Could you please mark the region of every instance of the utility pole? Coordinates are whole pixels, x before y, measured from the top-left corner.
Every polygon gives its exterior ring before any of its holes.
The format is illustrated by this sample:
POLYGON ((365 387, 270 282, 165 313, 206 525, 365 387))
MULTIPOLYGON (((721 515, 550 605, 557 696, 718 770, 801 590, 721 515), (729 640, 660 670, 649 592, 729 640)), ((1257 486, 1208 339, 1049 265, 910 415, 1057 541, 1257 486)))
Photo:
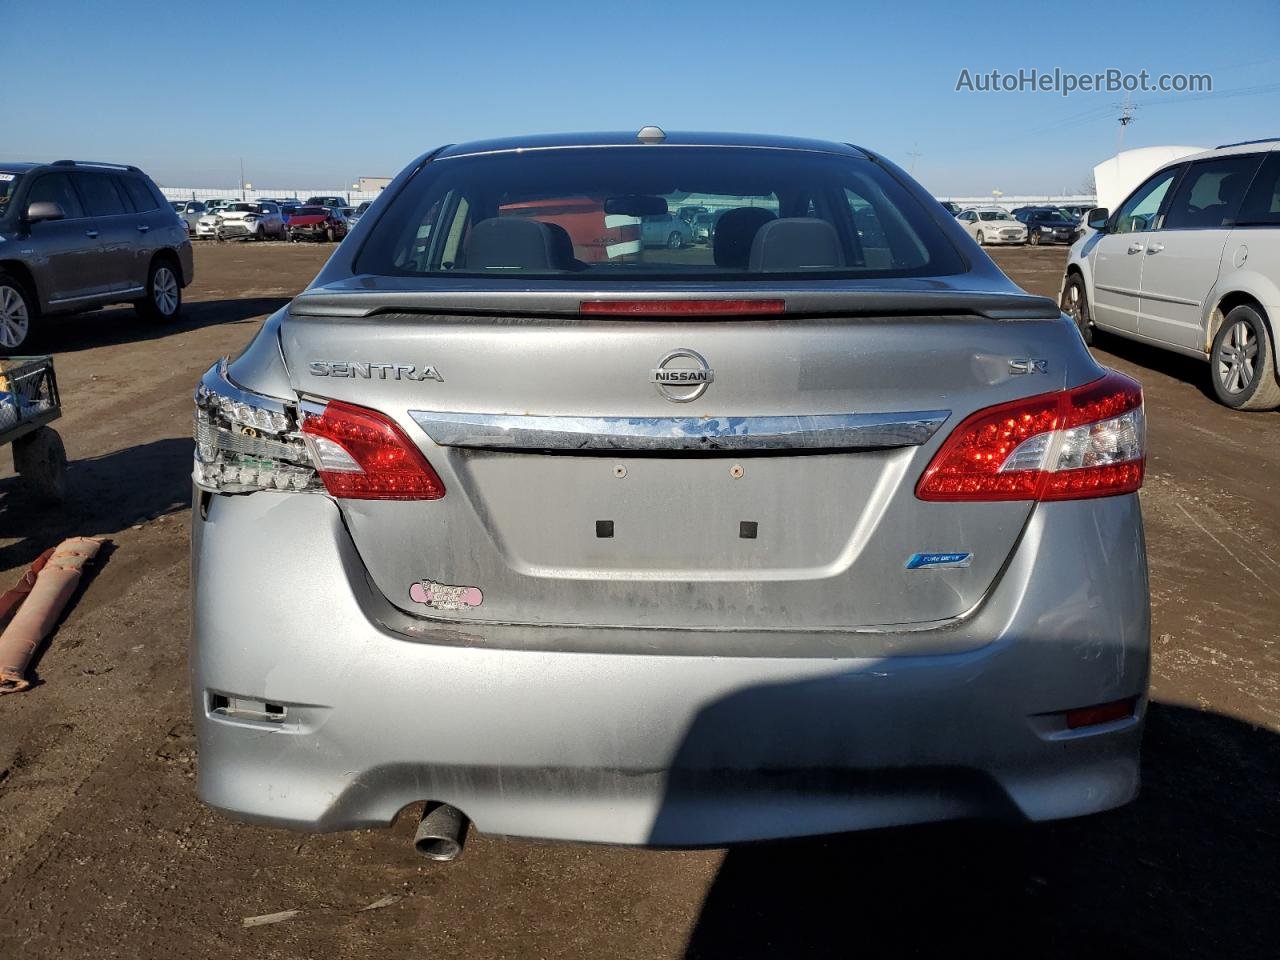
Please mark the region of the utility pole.
POLYGON ((1134 121, 1134 111, 1136 108, 1132 105, 1130 94, 1126 92, 1124 103, 1115 105, 1121 110, 1121 114, 1118 119, 1119 125, 1117 154, 1123 151, 1123 146, 1126 128, 1134 121))
POLYGON ((918 143, 913 143, 913 149, 906 154, 911 158, 911 162, 909 171, 910 175, 914 178, 917 159, 922 155, 918 150, 918 143))
POLYGON ((244 195, 245 187, 245 183, 244 164, 243 157, 239 157, 240 167, 240 175, 239 179, 238 190, 241 194, 241 199, 245 199, 244 195))

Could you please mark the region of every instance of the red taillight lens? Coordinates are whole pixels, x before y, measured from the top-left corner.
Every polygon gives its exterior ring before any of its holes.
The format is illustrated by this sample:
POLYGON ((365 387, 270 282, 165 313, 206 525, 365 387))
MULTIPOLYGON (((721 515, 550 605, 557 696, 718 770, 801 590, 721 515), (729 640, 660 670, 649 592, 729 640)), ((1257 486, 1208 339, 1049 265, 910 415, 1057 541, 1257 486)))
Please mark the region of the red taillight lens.
POLYGON ((1141 386, 1131 379, 1113 371, 1098 380, 1071 390, 1036 396, 980 410, 964 420, 945 441, 918 482, 916 493, 924 501, 1061 500, 1108 496, 1136 491, 1141 487, 1145 463, 1145 425, 1141 386))
POLYGON ((580 313, 588 315, 606 314, 636 316, 678 316, 682 315, 717 316, 781 314, 785 309, 785 301, 781 299, 671 299, 667 300, 601 300, 580 302, 580 313))
POLYGON ((375 411, 334 400, 328 404, 321 415, 308 415, 301 426, 319 474, 329 493, 336 497, 352 499, 411 500, 434 500, 445 496, 445 488, 440 478, 418 449, 395 423, 375 411))

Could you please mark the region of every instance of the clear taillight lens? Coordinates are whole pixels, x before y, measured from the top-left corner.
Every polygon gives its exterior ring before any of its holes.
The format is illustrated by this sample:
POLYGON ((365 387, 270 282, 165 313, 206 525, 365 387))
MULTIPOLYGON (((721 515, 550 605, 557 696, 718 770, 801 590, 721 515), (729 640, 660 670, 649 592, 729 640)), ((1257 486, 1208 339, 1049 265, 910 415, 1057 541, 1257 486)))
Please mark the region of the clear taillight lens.
POLYGON ((226 373, 226 362, 222 361, 204 375, 195 395, 195 404, 193 481, 200 489, 221 493, 244 493, 268 490, 297 492, 322 488, 307 449, 296 427, 296 417, 292 409, 280 401, 247 391, 230 381, 226 373))
POLYGON ((1113 371, 1098 380, 1071 390, 1036 396, 980 410, 964 420, 945 441, 918 482, 916 493, 920 499, 930 501, 1059 500, 1107 496, 1137 491, 1142 485, 1145 463, 1145 422, 1141 386, 1131 379, 1113 371))

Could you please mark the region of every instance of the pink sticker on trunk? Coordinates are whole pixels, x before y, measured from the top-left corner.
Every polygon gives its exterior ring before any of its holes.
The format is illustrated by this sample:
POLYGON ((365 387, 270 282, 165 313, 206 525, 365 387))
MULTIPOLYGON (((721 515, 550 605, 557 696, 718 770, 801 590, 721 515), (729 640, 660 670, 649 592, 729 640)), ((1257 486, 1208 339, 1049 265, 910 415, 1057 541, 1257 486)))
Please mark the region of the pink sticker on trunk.
POLYGON ((483 593, 478 587, 449 585, 427 580, 422 580, 411 585, 409 593, 411 600, 436 609, 449 610, 456 610, 466 607, 477 607, 483 602, 483 593))

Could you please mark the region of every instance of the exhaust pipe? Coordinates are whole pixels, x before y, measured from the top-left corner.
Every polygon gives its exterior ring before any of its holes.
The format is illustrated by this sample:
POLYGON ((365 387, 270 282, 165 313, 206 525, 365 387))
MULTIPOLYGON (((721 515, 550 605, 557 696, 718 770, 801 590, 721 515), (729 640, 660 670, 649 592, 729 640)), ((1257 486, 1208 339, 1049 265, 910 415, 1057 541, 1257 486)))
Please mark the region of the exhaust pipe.
POLYGON ((455 860, 462 852, 469 826, 469 820, 460 810, 447 804, 431 801, 426 806, 414 837, 414 847, 419 853, 432 860, 446 862, 455 860))

